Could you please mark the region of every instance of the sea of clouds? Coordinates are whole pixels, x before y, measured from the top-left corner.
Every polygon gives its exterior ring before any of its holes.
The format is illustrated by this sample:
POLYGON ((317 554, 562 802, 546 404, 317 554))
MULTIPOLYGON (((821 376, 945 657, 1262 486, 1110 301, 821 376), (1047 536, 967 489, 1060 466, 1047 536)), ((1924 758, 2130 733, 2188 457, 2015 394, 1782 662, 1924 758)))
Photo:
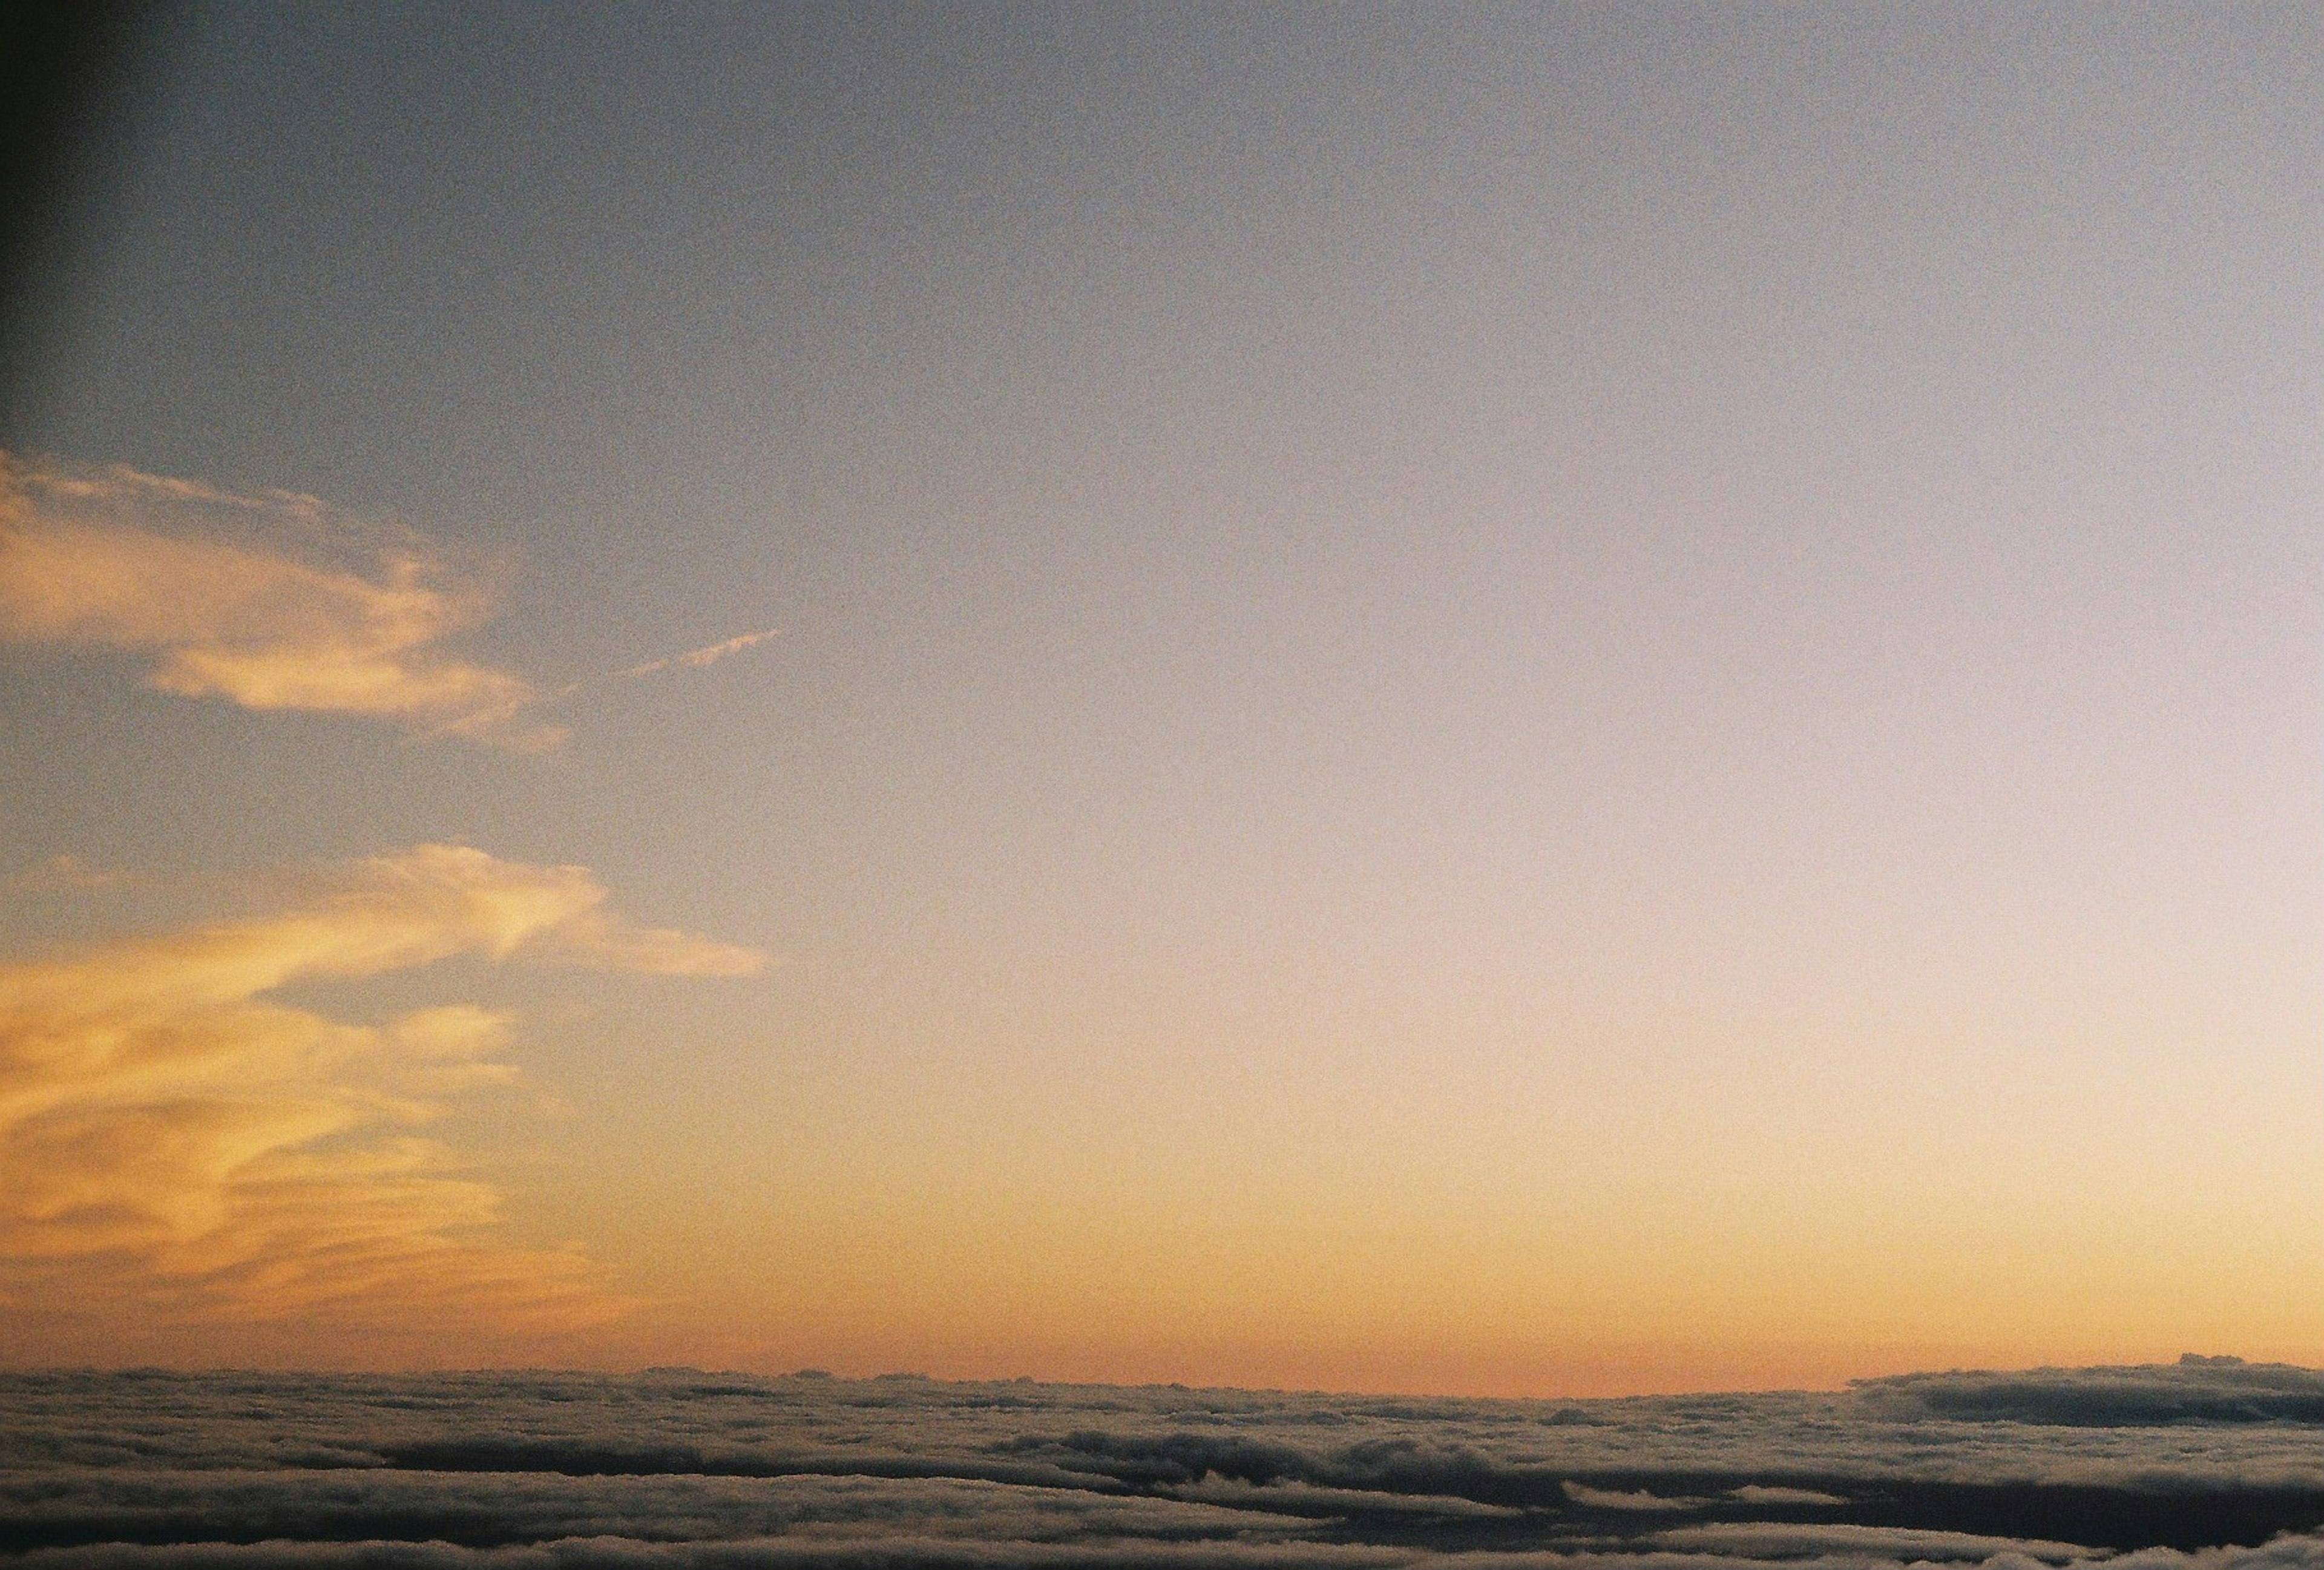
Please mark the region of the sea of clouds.
POLYGON ((302 1565, 455 1568, 1100 1565, 1176 1570, 1259 1565, 1554 1570, 1877 1570, 1913 1565, 2030 1570, 2106 1560, 2113 1570, 2324 1570, 2324 1371, 2192 1358, 2172 1366, 1920 1374, 1862 1382, 1845 1391, 1523 1402, 799 1375, 769 1378, 665 1369, 632 1376, 530 1371, 385 1376, 61 1371, 0 1375, 0 1558, 27 1566, 302 1565))

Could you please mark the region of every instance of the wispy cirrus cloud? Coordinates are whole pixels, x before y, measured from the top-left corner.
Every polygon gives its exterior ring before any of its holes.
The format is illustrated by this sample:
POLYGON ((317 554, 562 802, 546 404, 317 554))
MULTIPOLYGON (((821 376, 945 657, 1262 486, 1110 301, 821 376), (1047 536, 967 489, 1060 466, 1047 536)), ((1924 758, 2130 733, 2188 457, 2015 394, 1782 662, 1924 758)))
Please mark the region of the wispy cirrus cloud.
POLYGON ((17 642, 91 644, 151 656, 147 685, 187 697, 218 697, 250 709, 339 713, 388 720, 415 730, 534 752, 555 745, 564 732, 530 722, 527 711, 543 696, 530 680, 507 670, 451 659, 437 645, 488 617, 492 601, 413 537, 350 552, 355 530, 313 497, 285 491, 243 496, 199 484, 119 468, 87 472, 0 458, 0 638, 17 642))
POLYGON ((337 713, 392 721, 422 734, 449 735, 521 752, 547 752, 566 739, 566 728, 540 719, 540 706, 602 683, 712 665, 778 635, 771 627, 622 669, 609 676, 547 691, 515 672, 449 658, 438 645, 490 618, 493 599, 416 535, 358 525, 313 496, 284 490, 242 495, 204 484, 119 467, 94 470, 17 462, 0 452, 0 642, 94 645, 152 656, 145 684, 180 696, 221 697, 251 710, 337 713))
POLYGON ((511 864, 463 846, 425 845, 334 868, 290 907, 256 919, 204 926, 0 966, 0 1303, 22 1307, 105 1297, 197 1322, 323 1316, 346 1323, 553 1328, 597 1321, 621 1309, 597 1267, 577 1251, 517 1249, 492 1240, 498 1192, 457 1173, 448 1150, 411 1132, 462 1092, 512 1077, 492 1057, 507 1039, 509 1017, 464 1004, 422 1009, 377 1026, 347 1023, 266 996, 295 982, 379 975, 468 953, 675 975, 743 975, 765 963, 757 951, 626 921, 586 868, 511 864))
POLYGON ((780 629, 770 629, 738 635, 710 645, 669 657, 650 660, 616 672, 617 679, 639 677, 665 671, 674 668, 702 669, 776 636, 780 629))
POLYGON ((777 636, 780 629, 770 629, 741 634, 718 642, 675 655, 654 659, 570 684, 556 691, 552 697, 558 701, 613 684, 678 670, 701 670, 777 636))

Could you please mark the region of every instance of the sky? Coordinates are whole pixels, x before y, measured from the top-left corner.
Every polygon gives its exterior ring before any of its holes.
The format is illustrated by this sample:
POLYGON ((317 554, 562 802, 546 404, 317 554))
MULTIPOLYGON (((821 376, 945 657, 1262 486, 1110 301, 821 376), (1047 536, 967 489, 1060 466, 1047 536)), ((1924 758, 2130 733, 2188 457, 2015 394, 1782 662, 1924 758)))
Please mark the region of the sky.
POLYGON ((1813 1386, 1922 1367, 2324 1355, 2324 22, 2303 7, 308 7, 201 5, 153 34, 44 306, 40 365, 0 448, 0 1353, 12 1364, 800 1368, 1508 1396, 1813 1386))

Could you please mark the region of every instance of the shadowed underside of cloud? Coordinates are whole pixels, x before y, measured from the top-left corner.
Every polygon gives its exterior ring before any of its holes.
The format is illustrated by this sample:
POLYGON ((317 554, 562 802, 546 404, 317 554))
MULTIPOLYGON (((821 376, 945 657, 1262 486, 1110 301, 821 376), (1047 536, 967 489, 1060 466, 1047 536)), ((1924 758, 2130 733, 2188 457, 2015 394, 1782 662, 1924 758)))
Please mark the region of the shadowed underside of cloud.
POLYGON ((389 719, 424 734, 445 734, 528 751, 554 746, 563 733, 524 720, 541 693, 517 674, 444 657, 434 645, 489 615, 489 597, 411 540, 366 553, 361 568, 333 560, 326 534, 351 532, 313 498, 281 493, 251 497, 120 468, 88 473, 12 463, 0 454, 0 635, 13 642, 93 644, 150 656, 147 685, 187 697, 219 697, 251 709, 330 712, 389 719))
POLYGON ((459 1003, 412 1011, 383 1026, 348 1024, 265 997, 294 981, 377 975, 470 952, 679 975, 736 975, 758 967, 761 955, 681 933, 637 928, 608 910, 605 891, 585 869, 511 864, 466 847, 429 845, 332 869, 293 907, 258 919, 202 927, 0 966, 0 1307, 26 1310, 91 1302, 198 1319, 328 1316, 346 1322, 553 1327, 595 1321, 622 1307, 578 1252, 516 1250, 484 1240, 499 1203, 492 1187, 457 1175, 447 1150, 410 1132, 461 1090, 508 1079, 512 1071, 488 1059, 508 1036, 508 1017, 459 1003))

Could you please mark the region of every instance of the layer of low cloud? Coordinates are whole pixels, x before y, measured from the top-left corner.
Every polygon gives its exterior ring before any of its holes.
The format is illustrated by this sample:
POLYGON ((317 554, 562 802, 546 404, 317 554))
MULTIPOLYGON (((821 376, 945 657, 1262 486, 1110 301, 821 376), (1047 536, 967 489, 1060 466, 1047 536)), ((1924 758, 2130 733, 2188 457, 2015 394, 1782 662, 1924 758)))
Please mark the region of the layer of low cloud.
POLYGON ((541 695, 530 681, 510 671, 448 657, 438 645, 491 614, 490 597, 411 537, 374 549, 352 549, 356 531, 311 497, 281 492, 251 496, 122 468, 90 473, 0 458, 0 637, 16 642, 89 644, 148 656, 147 686, 182 696, 221 697, 250 710, 332 712, 392 721, 422 734, 448 734, 527 751, 554 746, 563 733, 526 717, 541 695))
POLYGON ((2054 1565, 2109 1556, 2103 1550, 2052 1540, 1997 1538, 1988 1534, 1852 1524, 1729 1522, 1673 1528, 1654 1533, 1651 1542, 1658 1547, 1760 1559, 1785 1559, 1860 1554, 1918 1563, 1984 1563, 2005 1554, 2054 1565))
POLYGON ((449 1151, 413 1131, 461 1093, 512 1077, 494 1057, 508 1039, 510 1018, 462 1003, 422 1009, 380 1025, 351 1024, 267 996, 298 981, 373 976, 468 953, 695 977, 745 974, 764 962, 755 951, 627 922, 586 868, 511 864, 464 846, 426 845, 327 870, 290 907, 256 919, 206 925, 0 966, 0 1307, 28 1312, 94 1300, 107 1313, 146 1310, 181 1320, 320 1318, 348 1325, 554 1329, 596 1322, 621 1308, 596 1267, 576 1251, 514 1249, 492 1240, 498 1193, 459 1170, 449 1151))
POLYGON ((2281 1365, 2246 1363, 2234 1357, 2187 1354, 2177 1365, 1911 1374, 1862 1381, 1856 1387, 1867 1407, 1887 1414, 2074 1427, 2127 1427, 2197 1424, 2280 1422, 2324 1423, 2324 1373, 2281 1365))
MULTIPOLYGON (((87 1570, 95 1565, 160 1570, 240 1570, 245 1566, 362 1566, 368 1570, 982 1570, 987 1566, 1068 1566, 1091 1570, 1727 1570, 1766 1562, 1712 1555, 1598 1556, 1559 1553, 1452 1553, 1334 1544, 1156 1543, 1092 1538, 1063 1544, 998 1539, 989 1543, 893 1534, 863 1540, 829 1541, 814 1538, 678 1543, 611 1537, 479 1549, 440 1543, 257 1544, 120 1547, 36 1551, 19 1561, 32 1570, 87 1570)), ((2324 1565, 2324 1538, 2289 1538, 2263 1547, 2195 1554, 2158 1551, 2113 1561, 2124 1570, 2316 1570, 2324 1565)), ((1799 1570, 1903 1570, 1923 1562, 1851 1554, 1786 1559, 1799 1570)), ((1980 1562, 1999 1570, 2033 1570, 2039 1562, 2005 1549, 1980 1562)))
POLYGON ((1781 1564, 1813 1570, 1893 1570, 1932 1565, 2021 1570, 2103 1563, 2125 1570, 2324 1570, 2317 1426, 2288 1422, 2105 1429, 1882 1415, 1852 1392, 1594 1401, 1398 1400, 1282 1392, 756 1376, 667 1370, 631 1376, 526 1371, 417 1375, 171 1374, 150 1371, 0 1375, 0 1549, 30 1550, 32 1565, 1379 1565, 1426 1570, 1739 1570, 1781 1564), (2305 1457, 2307 1482, 2264 1482, 2288 1455, 2305 1457), (1691 1492, 1687 1519, 1637 1507, 1691 1492), (1852 1477, 1852 1496, 1812 1482, 1852 1477), (2080 1481, 2025 1484, 2029 1470, 2080 1481))

